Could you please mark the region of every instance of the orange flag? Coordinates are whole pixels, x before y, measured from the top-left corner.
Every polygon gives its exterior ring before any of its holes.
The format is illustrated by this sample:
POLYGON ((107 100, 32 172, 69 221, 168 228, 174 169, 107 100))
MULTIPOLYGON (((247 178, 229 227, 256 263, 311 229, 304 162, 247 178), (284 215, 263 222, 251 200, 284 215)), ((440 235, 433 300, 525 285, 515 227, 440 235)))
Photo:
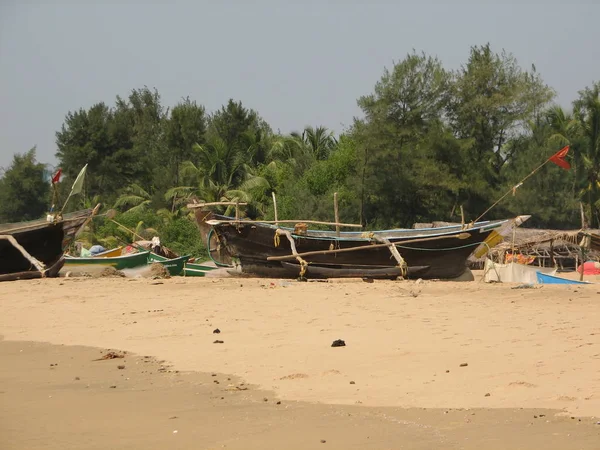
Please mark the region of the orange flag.
POLYGON ((572 166, 570 166, 569 162, 564 159, 568 152, 570 147, 571 146, 567 145, 560 150, 555 154, 550 157, 549 160, 561 167, 568 170, 572 166))

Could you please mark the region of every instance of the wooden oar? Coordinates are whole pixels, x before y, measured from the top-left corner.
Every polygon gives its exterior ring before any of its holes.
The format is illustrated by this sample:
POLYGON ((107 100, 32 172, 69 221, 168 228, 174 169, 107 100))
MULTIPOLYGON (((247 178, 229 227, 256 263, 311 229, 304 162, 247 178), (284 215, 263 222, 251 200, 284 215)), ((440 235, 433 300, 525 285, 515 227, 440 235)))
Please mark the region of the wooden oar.
POLYGON ((322 255, 338 253, 351 252, 360 250, 373 249, 401 245, 423 242, 442 239, 449 239, 454 238, 463 240, 469 238, 472 234, 464 232, 457 235, 445 236, 439 236, 427 238, 420 238, 403 241, 397 243, 385 244, 371 244, 358 247, 354 247, 342 249, 338 249, 317 251, 312 251, 301 253, 295 255, 275 256, 267 257, 267 261, 281 261, 293 259, 300 257, 318 255, 322 255))

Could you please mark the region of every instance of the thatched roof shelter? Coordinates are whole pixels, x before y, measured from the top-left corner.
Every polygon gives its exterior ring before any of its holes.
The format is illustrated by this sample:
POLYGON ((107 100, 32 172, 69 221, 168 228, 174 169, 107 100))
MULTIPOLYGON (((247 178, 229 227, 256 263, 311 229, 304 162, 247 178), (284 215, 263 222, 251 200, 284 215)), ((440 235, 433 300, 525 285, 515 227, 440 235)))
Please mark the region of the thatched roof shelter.
POLYGON ((534 264, 543 267, 558 266, 562 268, 576 268, 583 259, 600 261, 600 230, 559 230, 516 228, 514 233, 506 237, 504 241, 493 248, 489 256, 496 262, 504 262, 507 254, 514 253, 536 258, 534 264), (582 246, 586 252, 582 255, 582 246))

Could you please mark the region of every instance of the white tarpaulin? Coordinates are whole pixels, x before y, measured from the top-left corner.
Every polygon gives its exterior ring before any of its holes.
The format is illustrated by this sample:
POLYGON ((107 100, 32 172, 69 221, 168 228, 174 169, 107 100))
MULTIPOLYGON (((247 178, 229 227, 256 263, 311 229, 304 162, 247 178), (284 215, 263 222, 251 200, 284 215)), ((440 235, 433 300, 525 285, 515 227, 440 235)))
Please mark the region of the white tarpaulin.
POLYGON ((531 284, 537 284, 537 279, 536 272, 540 272, 545 274, 556 275, 557 269, 553 268, 545 268, 536 266, 532 266, 515 263, 503 264, 495 263, 488 258, 485 260, 484 275, 484 281, 489 282, 493 281, 500 282, 511 282, 531 284))

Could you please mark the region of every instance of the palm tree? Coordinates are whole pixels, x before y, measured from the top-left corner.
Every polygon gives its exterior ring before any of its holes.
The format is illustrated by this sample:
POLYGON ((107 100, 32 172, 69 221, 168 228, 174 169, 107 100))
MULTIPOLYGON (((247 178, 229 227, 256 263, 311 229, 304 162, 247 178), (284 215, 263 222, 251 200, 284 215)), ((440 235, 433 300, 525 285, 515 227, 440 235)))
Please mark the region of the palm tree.
POLYGON ((271 187, 266 179, 255 174, 247 158, 253 151, 252 145, 244 152, 226 144, 224 140, 216 136, 210 136, 206 145, 196 145, 195 149, 198 156, 198 165, 186 160, 181 166, 180 178, 186 185, 175 187, 166 192, 165 198, 173 205, 172 212, 181 207, 192 197, 197 197, 207 202, 226 201, 236 201, 252 203, 255 213, 262 213, 271 187))
POLYGON ((328 158, 337 145, 337 141, 332 131, 330 131, 325 127, 320 126, 316 128, 310 126, 305 128, 303 135, 304 140, 308 144, 310 149, 317 160, 323 160, 328 158))
POLYGON ((114 208, 126 208, 125 213, 132 213, 144 211, 151 205, 151 197, 149 193, 140 186, 136 184, 133 184, 126 188, 124 193, 118 198, 114 205, 114 208))
POLYGON ((572 144, 572 142, 577 136, 579 132, 579 123, 571 112, 566 112, 561 106, 556 105, 551 107, 550 107, 546 113, 546 122, 550 128, 551 132, 551 135, 548 140, 549 142, 558 146, 562 146, 572 144))
POLYGON ((303 147, 304 152, 311 154, 316 160, 322 160, 327 159, 338 143, 332 131, 330 131, 325 127, 320 126, 315 128, 308 126, 306 126, 302 133, 297 132, 293 132, 289 135, 298 147, 303 147))
POLYGON ((578 123, 581 137, 581 144, 577 153, 581 163, 579 173, 581 181, 581 198, 587 203, 590 216, 591 223, 600 224, 600 217, 598 213, 600 206, 600 82, 595 82, 592 87, 581 91, 579 99, 574 102, 574 116, 578 123))

